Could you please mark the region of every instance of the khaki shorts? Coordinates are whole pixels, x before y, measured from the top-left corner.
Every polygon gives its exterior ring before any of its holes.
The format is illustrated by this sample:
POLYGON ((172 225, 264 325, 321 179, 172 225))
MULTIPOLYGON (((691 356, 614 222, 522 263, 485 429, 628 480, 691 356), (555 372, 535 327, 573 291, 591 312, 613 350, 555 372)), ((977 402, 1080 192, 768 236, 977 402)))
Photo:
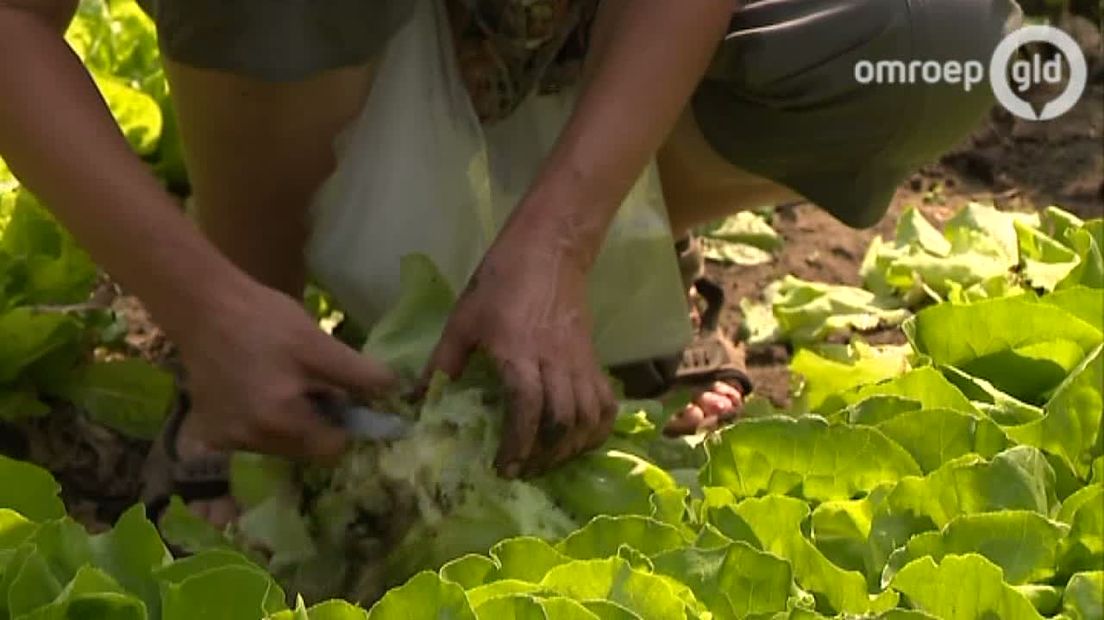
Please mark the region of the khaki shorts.
POLYGON ((390 38, 412 14, 413 2, 409 0, 137 0, 157 24, 162 52, 175 61, 202 68, 225 70, 269 81, 295 81, 334 68, 362 64, 380 53, 390 38))
MULTIPOLYGON (((873 225, 885 214, 896 187, 917 167, 936 158, 966 136, 994 103, 987 82, 967 92, 960 85, 859 84, 854 69, 859 61, 979 61, 987 68, 992 51, 1004 35, 1021 23, 1021 11, 1013 0, 759 0, 734 13, 728 34, 692 101, 693 112, 708 141, 734 165, 787 186, 853 227, 873 225)), ((411 0, 139 0, 157 22, 165 55, 185 64, 230 71, 268 80, 297 80, 328 69, 362 63, 379 53, 411 14, 411 0)))

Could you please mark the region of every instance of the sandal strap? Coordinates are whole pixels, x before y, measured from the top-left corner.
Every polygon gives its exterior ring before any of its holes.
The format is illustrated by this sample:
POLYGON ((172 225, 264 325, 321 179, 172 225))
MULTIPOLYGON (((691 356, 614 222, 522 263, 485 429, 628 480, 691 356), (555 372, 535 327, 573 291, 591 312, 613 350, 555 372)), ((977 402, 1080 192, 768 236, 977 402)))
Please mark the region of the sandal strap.
POLYGON ((740 363, 740 351, 718 331, 700 334, 683 353, 681 363, 676 373, 676 382, 689 385, 698 385, 721 381, 729 383, 741 391, 744 396, 751 394, 754 389, 752 382, 740 363))
POLYGON ((685 289, 689 290, 705 273, 705 256, 698 238, 689 235, 675 243, 681 277, 685 289))
MULTIPOLYGON (((721 314, 725 304, 725 291, 719 283, 698 274, 693 281, 693 286, 706 303, 702 313, 700 330, 692 342, 682 353, 615 367, 611 371, 622 383, 626 394, 634 398, 657 398, 668 392, 677 384, 700 385, 721 381, 731 384, 745 396, 753 392, 753 385, 743 366, 741 353, 721 332, 719 328, 721 314)), ((685 258, 693 253, 694 239, 689 237, 684 246, 680 241, 679 258, 685 278, 690 260, 685 258)))
POLYGON ((726 295, 722 286, 710 278, 700 277, 694 281, 694 288, 707 304, 700 318, 700 333, 711 333, 719 330, 720 318, 724 308, 726 295))

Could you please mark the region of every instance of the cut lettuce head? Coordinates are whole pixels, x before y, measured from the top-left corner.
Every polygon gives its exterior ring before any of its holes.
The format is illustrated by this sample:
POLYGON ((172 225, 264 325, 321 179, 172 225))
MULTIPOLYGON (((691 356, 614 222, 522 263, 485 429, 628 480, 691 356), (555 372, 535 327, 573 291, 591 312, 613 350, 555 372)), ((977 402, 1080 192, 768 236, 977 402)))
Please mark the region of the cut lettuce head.
MULTIPOLYGON (((238 537, 267 555, 271 567, 312 598, 349 594, 359 600, 374 600, 390 587, 423 569, 434 568, 465 554, 483 552, 501 540, 524 535, 555 541, 573 531, 579 524, 541 487, 525 481, 500 479, 493 465, 505 408, 497 379, 487 360, 476 354, 463 377, 454 382, 441 375, 434 378, 416 411, 406 411, 416 420, 409 437, 384 445, 368 442, 354 447, 335 470, 299 472, 281 463, 236 467, 234 490, 249 510, 240 520, 238 537)), ((413 255, 402 262, 403 296, 394 311, 378 323, 368 338, 367 351, 411 378, 420 372, 440 334, 454 296, 427 258, 413 255)), ((675 486, 666 473, 653 467, 654 475, 642 477, 643 488, 626 487, 624 501, 642 503, 646 510, 652 487, 675 486)), ((583 460, 573 466, 600 472, 607 466, 598 454, 599 463, 583 460)), ((587 496, 588 490, 551 485, 566 497, 587 496)), ((389 409, 410 410, 409 404, 387 403, 389 409)), ((650 465, 637 458, 633 467, 650 465)))
POLYGON ((947 222, 942 233, 929 223, 917 209, 907 209, 899 221, 895 240, 889 243, 877 237, 867 252, 861 271, 866 287, 880 294, 901 296, 910 306, 930 299, 963 302, 1021 294, 1030 289, 1052 291, 1082 285, 1099 288, 1104 285, 1104 259, 1101 255, 1101 220, 1084 221, 1056 207, 1050 207, 1039 215, 1003 212, 987 205, 972 203, 947 222))
MULTIPOLYGON (((353 448, 339 467, 328 472, 308 472, 304 483, 285 504, 273 505, 284 492, 281 482, 276 483, 277 493, 245 513, 239 523, 239 537, 268 552, 270 567, 312 598, 348 595, 358 600, 373 600, 418 571, 436 567, 466 554, 484 551, 502 540, 523 535, 556 541, 578 526, 543 490, 525 481, 500 479, 493 466, 503 409, 494 391, 482 388, 487 378, 476 364, 464 379, 453 383, 440 376, 432 383, 410 436, 387 445, 367 443, 353 448), (306 499, 305 515, 299 512, 306 499)), ((267 486, 273 482, 260 476, 267 486)))
POLYGON ((832 335, 869 331, 898 325, 909 316, 909 311, 900 307, 900 302, 893 298, 880 295, 858 288, 805 281, 793 276, 787 276, 771 286, 765 293, 778 323, 778 336, 797 344, 809 343, 823 340, 832 335))
POLYGON ((749 266, 769 263, 773 258, 772 252, 777 251, 783 244, 782 238, 761 215, 750 211, 742 211, 712 226, 707 227, 699 231, 699 241, 706 259, 720 263, 749 266))
POLYGON ((878 238, 870 246, 861 271, 866 286, 874 291, 901 296, 911 304, 929 297, 945 298, 956 291, 971 291, 984 297, 985 282, 1008 279, 1017 262, 1016 222, 1024 217, 1036 225, 1039 219, 1003 213, 988 206, 974 203, 968 206, 949 222, 941 234, 915 209, 906 210, 899 221, 895 241, 887 243, 878 238))

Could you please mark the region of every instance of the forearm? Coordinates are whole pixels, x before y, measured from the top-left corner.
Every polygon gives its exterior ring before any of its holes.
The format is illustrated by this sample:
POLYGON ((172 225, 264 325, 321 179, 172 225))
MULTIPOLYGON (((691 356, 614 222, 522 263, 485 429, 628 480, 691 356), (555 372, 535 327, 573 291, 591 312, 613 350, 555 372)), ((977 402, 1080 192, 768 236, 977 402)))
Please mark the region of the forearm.
POLYGON ((584 84, 573 115, 531 189, 508 226, 541 227, 577 252, 584 269, 595 259, 614 215, 629 190, 674 126, 700 80, 724 32, 735 4, 732 0, 606 0, 599 17, 584 84))
POLYGON ((208 243, 128 147, 88 75, 48 19, 22 9, 0 7, 0 94, 0 152, 21 181, 41 198, 93 256, 117 279, 140 296, 159 320, 176 337, 188 331, 205 310, 215 311, 220 291, 233 290, 246 278, 208 243))

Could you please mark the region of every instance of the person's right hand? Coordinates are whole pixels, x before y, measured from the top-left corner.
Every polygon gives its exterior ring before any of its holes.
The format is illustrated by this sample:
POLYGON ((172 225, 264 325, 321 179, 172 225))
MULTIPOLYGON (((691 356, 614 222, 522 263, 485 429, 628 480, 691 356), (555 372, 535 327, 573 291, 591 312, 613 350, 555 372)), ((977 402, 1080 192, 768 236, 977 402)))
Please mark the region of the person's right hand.
POLYGON ((188 425, 197 438, 214 450, 244 450, 321 463, 331 463, 343 453, 347 442, 346 432, 326 421, 316 410, 311 396, 325 395, 340 398, 367 398, 380 395, 393 386, 396 377, 384 366, 364 356, 321 331, 304 309, 294 299, 258 284, 233 293, 233 298, 218 300, 222 311, 215 316, 198 316, 188 334, 179 339, 192 405, 188 425))

